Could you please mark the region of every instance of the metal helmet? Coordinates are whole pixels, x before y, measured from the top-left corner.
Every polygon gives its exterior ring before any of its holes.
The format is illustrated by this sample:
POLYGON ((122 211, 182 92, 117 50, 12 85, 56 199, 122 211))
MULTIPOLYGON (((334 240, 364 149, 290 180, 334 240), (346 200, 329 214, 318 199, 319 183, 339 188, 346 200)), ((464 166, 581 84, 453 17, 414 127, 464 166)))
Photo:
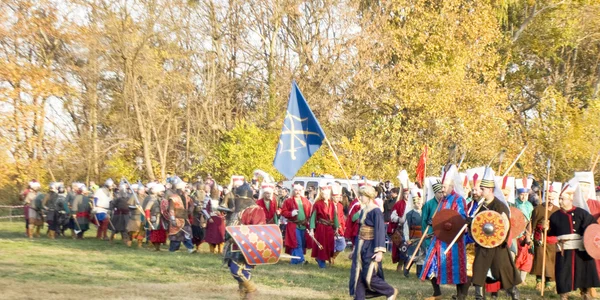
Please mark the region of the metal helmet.
POLYGON ((56 192, 58 191, 59 184, 56 182, 51 182, 49 185, 49 191, 56 192))

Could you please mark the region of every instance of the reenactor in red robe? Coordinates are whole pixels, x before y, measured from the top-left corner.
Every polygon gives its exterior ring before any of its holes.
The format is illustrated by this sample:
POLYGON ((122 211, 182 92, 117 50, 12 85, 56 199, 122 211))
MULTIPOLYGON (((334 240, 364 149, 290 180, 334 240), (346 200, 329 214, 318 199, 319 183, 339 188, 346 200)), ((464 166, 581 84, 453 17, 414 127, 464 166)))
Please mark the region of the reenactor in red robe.
POLYGON ((329 263, 334 253, 335 237, 335 233, 339 225, 339 221, 337 217, 336 206, 334 202, 331 198, 331 186, 329 185, 319 186, 319 191, 312 209, 310 221, 310 234, 313 235, 322 247, 321 248, 316 245, 313 246, 311 256, 315 258, 320 268, 325 268, 327 260, 329 263))
POLYGON ((262 193, 261 197, 259 199, 256 204, 263 209, 266 217, 266 224, 278 224, 278 207, 277 202, 275 198, 274 191, 274 185, 270 183, 263 183, 261 187, 262 193))
POLYGON ((291 259, 291 264, 301 264, 305 263, 304 255, 306 251, 306 229, 309 224, 310 213, 312 208, 311 204, 306 197, 302 196, 303 188, 301 185, 294 185, 293 190, 293 196, 285 200, 282 206, 281 213, 288 221, 286 229, 284 244, 286 253, 295 256, 300 257, 300 259, 291 259))

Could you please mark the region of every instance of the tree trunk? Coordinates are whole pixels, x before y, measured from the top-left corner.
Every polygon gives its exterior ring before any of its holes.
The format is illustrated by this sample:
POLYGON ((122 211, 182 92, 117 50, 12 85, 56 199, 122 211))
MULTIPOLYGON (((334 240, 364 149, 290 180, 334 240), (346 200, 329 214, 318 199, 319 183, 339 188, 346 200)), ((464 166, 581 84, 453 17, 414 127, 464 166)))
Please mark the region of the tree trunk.
POLYGON ((126 58, 124 58, 125 72, 124 101, 127 101, 128 98, 132 100, 134 107, 138 128, 141 136, 143 149, 143 156, 147 175, 149 180, 155 180, 155 176, 153 171, 151 157, 152 159, 151 150, 151 139, 145 124, 143 115, 140 107, 135 84, 135 75, 133 63, 126 58))

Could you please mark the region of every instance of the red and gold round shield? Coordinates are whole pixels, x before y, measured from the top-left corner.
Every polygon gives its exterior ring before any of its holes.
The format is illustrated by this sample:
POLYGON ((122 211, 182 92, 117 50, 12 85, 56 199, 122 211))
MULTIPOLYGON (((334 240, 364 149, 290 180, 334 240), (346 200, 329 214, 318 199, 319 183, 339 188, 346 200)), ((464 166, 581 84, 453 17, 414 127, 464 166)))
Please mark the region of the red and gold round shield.
POLYGON ((501 214, 495 211, 487 210, 476 215, 473 220, 471 226, 471 233, 476 243, 485 248, 493 248, 502 244, 508 236, 510 225, 508 218, 505 214, 501 214))
POLYGON ((591 224, 585 229, 584 238, 583 237, 584 243, 584 247, 586 251, 592 258, 596 259, 600 259, 600 224, 591 224))
POLYGON ((509 240, 512 240, 520 235, 525 229, 527 225, 527 221, 524 214, 523 215, 522 211, 515 207, 510 207, 510 223, 509 240))
POLYGON ((452 241, 466 222, 466 221, 457 211, 449 209, 444 209, 437 212, 433 218, 432 222, 433 230, 434 235, 440 240, 446 243, 451 243, 452 241))

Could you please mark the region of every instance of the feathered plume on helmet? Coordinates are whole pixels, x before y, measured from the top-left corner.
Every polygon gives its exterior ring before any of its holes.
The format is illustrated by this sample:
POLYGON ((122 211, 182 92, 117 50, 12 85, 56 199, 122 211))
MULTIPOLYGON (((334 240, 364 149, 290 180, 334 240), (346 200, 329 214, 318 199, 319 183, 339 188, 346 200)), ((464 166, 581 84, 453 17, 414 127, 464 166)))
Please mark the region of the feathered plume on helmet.
POLYGON ((409 189, 409 179, 408 174, 406 170, 401 170, 398 175, 397 178, 402 186, 403 192, 408 191, 409 189))
POLYGON ((257 180, 260 178, 262 178, 263 182, 270 183, 275 183, 275 181, 273 177, 271 175, 264 171, 259 169, 257 169, 253 171, 253 179, 257 180))

